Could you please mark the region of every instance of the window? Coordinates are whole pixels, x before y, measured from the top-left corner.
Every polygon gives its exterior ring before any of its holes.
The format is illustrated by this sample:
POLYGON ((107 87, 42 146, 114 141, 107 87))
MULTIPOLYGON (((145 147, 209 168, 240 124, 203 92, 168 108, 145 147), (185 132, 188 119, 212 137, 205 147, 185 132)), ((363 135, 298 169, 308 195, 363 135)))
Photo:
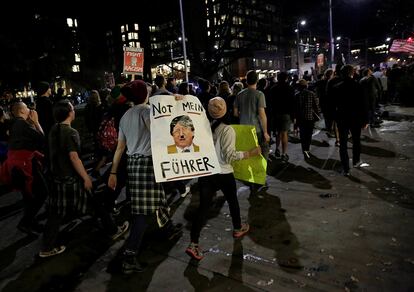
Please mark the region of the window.
POLYGON ((239 41, 237 40, 232 40, 230 44, 231 47, 235 48, 239 48, 239 41))
POLYGON ((128 24, 126 24, 125 27, 126 31, 129 31, 128 24))
POLYGON ((135 42, 129 42, 129 47, 135 47, 135 42))
POLYGON ((77 23, 77 19, 74 19, 74 26, 77 27, 78 26, 77 23))
POLYGON ((122 35, 122 41, 125 42, 126 40, 126 35, 122 35))
POLYGON ((136 22, 134 25, 134 28, 137 32, 139 30, 139 26, 136 22))
POLYGON ((121 27, 121 33, 124 33, 125 31, 125 27, 123 24, 121 27))
POLYGON ((210 22, 208 18, 207 20, 207 28, 211 27, 210 26, 210 22))
POLYGON ((73 20, 71 18, 67 18, 67 23, 68 27, 73 27, 73 20))
POLYGON ((269 34, 267 34, 267 41, 270 42, 272 41, 271 35, 269 34))
POLYGON ((80 68, 79 65, 73 65, 72 68, 72 72, 80 72, 80 68))
POLYGON ((242 30, 240 33, 239 31, 238 37, 243 38, 244 38, 244 33, 242 30))
POLYGON ((128 39, 138 39, 138 33, 136 32, 129 32, 128 35, 128 39))
POLYGON ((77 53, 75 55, 75 62, 80 62, 81 60, 80 55, 81 54, 77 53))
POLYGON ((135 47, 140 48, 140 42, 135 42, 135 47))

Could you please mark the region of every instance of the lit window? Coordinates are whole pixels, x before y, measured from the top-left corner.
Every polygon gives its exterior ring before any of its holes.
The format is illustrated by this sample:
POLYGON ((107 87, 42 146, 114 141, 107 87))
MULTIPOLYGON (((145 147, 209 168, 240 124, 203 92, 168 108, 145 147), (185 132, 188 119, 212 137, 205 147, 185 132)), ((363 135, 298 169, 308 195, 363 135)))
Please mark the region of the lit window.
POLYGON ((80 72, 80 68, 79 65, 73 65, 72 68, 72 72, 80 72))
POLYGON ((139 26, 136 22, 134 25, 134 27, 136 31, 139 30, 139 26))
POLYGON ((273 60, 269 60, 269 67, 272 67, 273 65, 273 60))
POLYGON ((271 36, 269 33, 267 36, 267 41, 271 42, 272 40, 271 36))
POLYGON ((210 23, 208 18, 207 20, 207 28, 211 27, 210 26, 210 23))
POLYGON ((74 26, 77 27, 78 26, 77 23, 77 19, 74 19, 74 26))
POLYGON ((125 27, 123 24, 121 27, 121 33, 124 33, 125 31, 125 27))
POLYGON ((134 47, 135 46, 135 42, 129 42, 129 47, 134 47))
POLYGON ((124 35, 122 35, 122 41, 124 42, 126 40, 126 36, 124 35))
POLYGON ((231 34, 235 34, 236 33, 236 29, 233 27, 231 27, 231 34))
POLYGON ((208 29, 207 34, 209 37, 211 33, 208 29))
POLYGON ((245 37, 244 36, 244 32, 242 31, 240 32, 239 32, 238 36, 241 38, 245 37))
POLYGON ((81 54, 77 53, 75 55, 75 62, 80 62, 81 60, 80 55, 81 54))
POLYGON ((131 32, 129 33, 128 34, 128 38, 131 39, 138 39, 138 33, 136 32, 131 32))
POLYGON ((67 23, 68 27, 73 27, 73 20, 71 18, 67 18, 67 23))
POLYGON ((138 48, 140 48, 140 42, 135 42, 135 46, 138 48))
POLYGON ((126 24, 125 27, 126 31, 129 31, 128 24, 126 24))

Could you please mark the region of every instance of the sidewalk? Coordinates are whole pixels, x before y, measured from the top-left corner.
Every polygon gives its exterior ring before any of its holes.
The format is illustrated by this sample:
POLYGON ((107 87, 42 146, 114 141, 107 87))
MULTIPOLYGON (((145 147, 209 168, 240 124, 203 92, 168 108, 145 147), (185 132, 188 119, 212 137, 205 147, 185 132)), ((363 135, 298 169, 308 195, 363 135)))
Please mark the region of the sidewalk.
MULTIPOLYGON (((303 159, 298 139, 292 136, 289 145, 290 162, 285 164, 275 161, 269 165, 268 178, 269 190, 255 195, 249 195, 249 189, 240 183, 238 193, 242 217, 251 225, 251 231, 241 240, 233 240, 228 207, 220 192, 210 213, 210 218, 201 234, 200 243, 206 257, 197 265, 184 252, 189 242, 189 219, 197 206, 197 197, 195 187, 192 195, 178 201, 173 219, 177 223, 183 223, 185 227, 183 235, 174 241, 152 240, 147 243, 141 257, 150 266, 144 273, 125 276, 112 271, 115 256, 124 241, 115 242, 105 241, 93 222, 86 220, 69 234, 71 240, 66 252, 48 260, 33 259, 40 245, 39 239, 27 238, 15 228, 21 214, 16 214, 0 221, 0 290, 5 291, 49 291, 53 290, 72 291, 225 291, 229 290, 242 291, 409 291, 414 288, 414 233, 409 231, 414 218, 414 170, 412 165, 414 154, 414 109, 389 106, 390 117, 379 128, 362 131, 362 159, 371 165, 361 169, 351 169, 351 177, 341 176, 338 148, 334 146, 334 139, 328 139, 324 131, 315 131, 311 151, 317 158, 307 163, 303 159)), ((0 197, 0 206, 7 204, 17 195, 8 194, 0 197)))

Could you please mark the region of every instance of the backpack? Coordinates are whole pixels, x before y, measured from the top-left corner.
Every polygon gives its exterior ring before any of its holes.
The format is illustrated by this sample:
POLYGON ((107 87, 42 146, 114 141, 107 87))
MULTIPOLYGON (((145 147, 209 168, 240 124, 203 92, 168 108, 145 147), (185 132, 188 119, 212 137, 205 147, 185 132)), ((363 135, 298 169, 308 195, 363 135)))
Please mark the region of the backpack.
POLYGON ((99 129, 97 133, 97 139, 100 147, 101 147, 105 150, 112 152, 116 150, 118 139, 118 135, 117 131, 115 127, 115 122, 113 117, 111 118, 104 118, 101 123, 99 127, 99 129))

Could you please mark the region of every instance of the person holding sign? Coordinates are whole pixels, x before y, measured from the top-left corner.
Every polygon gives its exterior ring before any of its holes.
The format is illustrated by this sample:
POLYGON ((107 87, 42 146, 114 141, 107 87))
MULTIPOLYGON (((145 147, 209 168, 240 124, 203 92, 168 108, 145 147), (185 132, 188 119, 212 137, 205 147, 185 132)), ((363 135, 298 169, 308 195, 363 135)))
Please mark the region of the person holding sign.
POLYGON ((211 126, 216 153, 222 170, 220 174, 216 174, 199 178, 200 202, 196 217, 192 225, 191 232, 191 242, 186 251, 188 255, 197 260, 201 260, 203 255, 199 246, 199 238, 203 222, 206 220, 209 207, 210 207, 213 195, 218 189, 222 191, 228 203, 232 220, 233 228, 233 238, 240 238, 246 234, 249 230, 249 225, 246 223, 241 223, 239 203, 238 204, 236 182, 233 173, 231 162, 252 157, 261 153, 261 147, 256 147, 248 151, 236 151, 235 147, 236 137, 234 129, 226 123, 229 116, 226 116, 227 109, 225 100, 220 97, 215 97, 210 100, 208 104, 208 111, 212 119, 211 126))
POLYGON ((174 228, 171 222, 167 202, 163 188, 161 184, 155 181, 154 171, 151 148, 150 119, 150 106, 147 104, 148 100, 148 92, 146 83, 141 80, 136 80, 128 83, 122 87, 121 92, 126 98, 134 103, 134 106, 127 111, 122 118, 119 125, 119 131, 118 144, 114 156, 110 176, 108 181, 108 185, 111 189, 115 189, 117 184, 117 173, 120 160, 125 148, 127 148, 127 183, 126 190, 128 195, 131 199, 131 204, 132 222, 130 234, 125 244, 123 253, 124 257, 122 264, 122 273, 127 274, 135 272, 143 272, 144 266, 137 259, 138 251, 146 228, 151 218, 155 215, 159 226, 168 231, 174 228))

